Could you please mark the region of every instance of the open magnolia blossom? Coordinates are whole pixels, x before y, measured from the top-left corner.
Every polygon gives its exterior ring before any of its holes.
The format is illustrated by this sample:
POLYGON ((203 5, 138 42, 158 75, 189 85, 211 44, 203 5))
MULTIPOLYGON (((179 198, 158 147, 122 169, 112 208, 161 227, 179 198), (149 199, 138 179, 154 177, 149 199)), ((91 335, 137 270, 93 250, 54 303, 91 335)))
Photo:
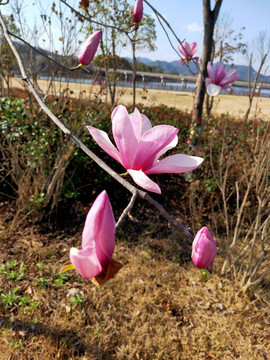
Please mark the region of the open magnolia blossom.
POLYGON ((235 74, 237 73, 237 69, 231 69, 227 70, 225 65, 218 63, 216 65, 215 74, 212 67, 212 66, 210 62, 208 62, 207 67, 207 69, 209 77, 205 79, 206 89, 207 87, 207 92, 209 96, 217 96, 221 91, 222 90, 226 90, 232 87, 228 84, 231 84, 236 81, 239 77, 239 76, 235 74))
POLYGON ((207 227, 203 227, 196 235, 193 242, 192 247, 192 260, 195 266, 200 269, 204 269, 208 268, 212 265, 217 253, 217 250, 215 241, 212 234, 211 233, 207 227))
POLYGON ((143 0, 136 0, 135 2, 134 9, 132 14, 132 18, 134 22, 139 23, 141 22, 143 14, 143 0))
POLYGON ((134 113, 129 115, 126 108, 121 105, 115 108, 112 114, 112 132, 117 148, 112 143, 106 133, 88 125, 88 130, 99 146, 122 165, 127 171, 133 179, 136 184, 147 190, 157 193, 161 193, 159 186, 148 177, 149 174, 168 173, 181 173, 188 172, 196 168, 202 163, 203 159, 199 157, 177 154, 159 160, 160 156, 177 145, 178 139, 177 135, 178 129, 169 125, 160 125, 153 127, 147 117, 135 109, 134 113))
POLYGON ((194 57, 192 56, 196 53, 198 46, 196 42, 194 42, 190 44, 185 41, 182 44, 178 45, 178 48, 180 52, 183 56, 184 58, 179 60, 180 64, 184 66, 185 64, 185 62, 190 62, 188 61, 194 60, 197 65, 200 57, 194 57))
POLYGON ((103 191, 96 199, 89 211, 86 220, 82 235, 82 249, 72 248, 70 250, 70 261, 61 269, 60 274, 68 270, 75 269, 82 277, 91 279, 96 285, 101 285, 110 278, 113 278, 123 265, 112 259, 115 246, 115 221, 111 205, 106 191, 103 191))
POLYGON ((101 30, 98 30, 89 37, 86 41, 78 57, 78 59, 79 63, 86 66, 90 64, 92 61, 94 57, 96 52, 101 38, 102 32, 101 30))

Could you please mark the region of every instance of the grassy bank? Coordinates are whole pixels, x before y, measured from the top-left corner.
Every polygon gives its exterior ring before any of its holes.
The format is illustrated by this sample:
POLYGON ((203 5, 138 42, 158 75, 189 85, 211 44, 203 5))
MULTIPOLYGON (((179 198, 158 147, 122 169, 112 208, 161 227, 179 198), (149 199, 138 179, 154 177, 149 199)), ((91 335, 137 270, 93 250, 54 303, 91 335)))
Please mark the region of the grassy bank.
MULTIPOLYGON (((151 106, 159 105, 163 104, 170 107, 175 107, 179 109, 190 111, 192 110, 193 100, 193 93, 163 90, 141 89, 136 89, 137 98, 137 102, 144 105, 151 106)), ((227 113, 238 118, 242 118, 244 115, 248 107, 248 97, 244 96, 228 95, 221 95, 215 98, 212 114, 220 114, 227 113)), ((55 94, 64 93, 68 90, 71 91, 71 95, 77 97, 92 98, 100 92, 100 87, 98 84, 94 86, 87 84, 83 84, 60 82, 54 82, 50 89, 50 93, 55 94)), ((258 117, 263 117, 265 121, 270 119, 270 98, 262 98, 258 103, 258 98, 254 98, 253 104, 250 114, 251 118, 256 113, 258 117)), ((118 104, 128 105, 132 103, 132 90, 129 88, 119 88, 117 93, 116 100, 118 104)), ((38 84, 41 90, 46 93, 48 89, 49 81, 39 79, 38 84)), ((19 89, 23 89, 23 84, 21 80, 17 79, 12 79, 12 87, 19 89)), ((105 90, 101 95, 101 99, 104 101, 109 100, 109 94, 105 90)))

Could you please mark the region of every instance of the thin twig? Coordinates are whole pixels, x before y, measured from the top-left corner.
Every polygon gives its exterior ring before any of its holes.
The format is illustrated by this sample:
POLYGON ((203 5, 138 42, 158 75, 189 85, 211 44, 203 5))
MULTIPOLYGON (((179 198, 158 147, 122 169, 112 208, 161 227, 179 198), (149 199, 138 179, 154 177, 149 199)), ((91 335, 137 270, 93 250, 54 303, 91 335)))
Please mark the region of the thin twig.
POLYGON ((156 16, 160 24, 163 29, 168 40, 172 48, 183 61, 182 55, 181 57, 180 53, 177 50, 173 45, 169 36, 164 26, 161 21, 158 13, 155 13, 156 16))
MULTIPOLYGON (((165 29, 163 25, 161 24, 160 20, 161 18, 172 33, 176 39, 179 44, 183 45, 183 41, 180 40, 168 22, 150 3, 146 0, 143 0, 154 12, 158 19, 168 39, 170 44, 174 50, 175 50, 174 46, 173 46, 165 29)), ((197 63, 192 59, 191 60, 195 65, 198 71, 201 75, 204 81, 205 79, 205 78, 197 63)), ((184 48, 185 53, 186 51, 187 56, 191 57, 191 56, 188 51, 184 48)), ((190 72, 193 74, 189 66, 187 66, 190 72)), ((182 58, 178 52, 176 51, 179 57, 182 58)))
POLYGON ((71 9, 71 11, 75 12, 76 15, 83 18, 83 19, 89 21, 87 22, 93 23, 106 28, 111 28, 126 34, 128 37, 129 39, 129 32, 128 32, 125 30, 112 25, 101 23, 94 20, 93 21, 91 16, 88 16, 88 17, 82 14, 78 11, 75 9, 64 0, 60 0, 61 2, 71 9))
POLYGON ((115 231, 117 231, 117 230, 123 222, 125 218, 129 213, 133 207, 135 203, 138 193, 136 192, 134 192, 132 197, 128 205, 124 210, 118 220, 115 226, 115 231))
POLYGON ((9 35, 16 38, 25 44, 29 47, 33 49, 34 51, 38 53, 52 62, 65 69, 69 71, 73 71, 78 69, 82 67, 80 63, 78 66, 71 68, 65 66, 55 60, 51 57, 47 55, 35 47, 30 44, 22 38, 16 35, 8 30, 7 30, 9 35))

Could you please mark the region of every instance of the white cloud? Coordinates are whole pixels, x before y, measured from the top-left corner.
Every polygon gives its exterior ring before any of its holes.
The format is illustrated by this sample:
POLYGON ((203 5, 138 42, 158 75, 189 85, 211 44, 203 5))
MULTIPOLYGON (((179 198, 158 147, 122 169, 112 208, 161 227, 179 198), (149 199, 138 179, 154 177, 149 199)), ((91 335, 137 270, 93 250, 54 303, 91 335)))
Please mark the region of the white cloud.
POLYGON ((199 26, 198 24, 194 22, 194 23, 189 24, 186 26, 185 27, 188 31, 193 32, 197 32, 202 33, 203 31, 203 27, 199 26))

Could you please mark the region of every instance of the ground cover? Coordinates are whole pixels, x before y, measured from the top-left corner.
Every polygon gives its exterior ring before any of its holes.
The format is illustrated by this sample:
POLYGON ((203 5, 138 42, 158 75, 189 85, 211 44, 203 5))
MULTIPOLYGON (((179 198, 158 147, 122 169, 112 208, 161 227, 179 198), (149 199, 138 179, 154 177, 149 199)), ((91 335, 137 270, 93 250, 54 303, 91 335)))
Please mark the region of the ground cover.
POLYGON ((71 236, 65 232, 41 233, 37 227, 26 228, 13 233, 6 232, 2 225, 1 232, 1 281, 0 351, 3 359, 101 359, 251 359, 267 359, 270 349, 269 317, 270 310, 259 296, 239 295, 238 286, 219 274, 219 266, 222 256, 219 249, 219 256, 213 270, 213 277, 205 283, 199 282, 200 274, 199 270, 193 267, 189 259, 190 245, 184 242, 180 233, 174 229, 168 230, 165 223, 156 223, 153 213, 152 223, 144 224, 144 231, 127 235, 125 228, 118 242, 114 257, 126 265, 115 278, 100 288, 95 287, 90 281, 83 279, 76 273, 59 274, 60 267, 68 258, 69 247, 79 245, 81 233, 77 231, 71 236))

